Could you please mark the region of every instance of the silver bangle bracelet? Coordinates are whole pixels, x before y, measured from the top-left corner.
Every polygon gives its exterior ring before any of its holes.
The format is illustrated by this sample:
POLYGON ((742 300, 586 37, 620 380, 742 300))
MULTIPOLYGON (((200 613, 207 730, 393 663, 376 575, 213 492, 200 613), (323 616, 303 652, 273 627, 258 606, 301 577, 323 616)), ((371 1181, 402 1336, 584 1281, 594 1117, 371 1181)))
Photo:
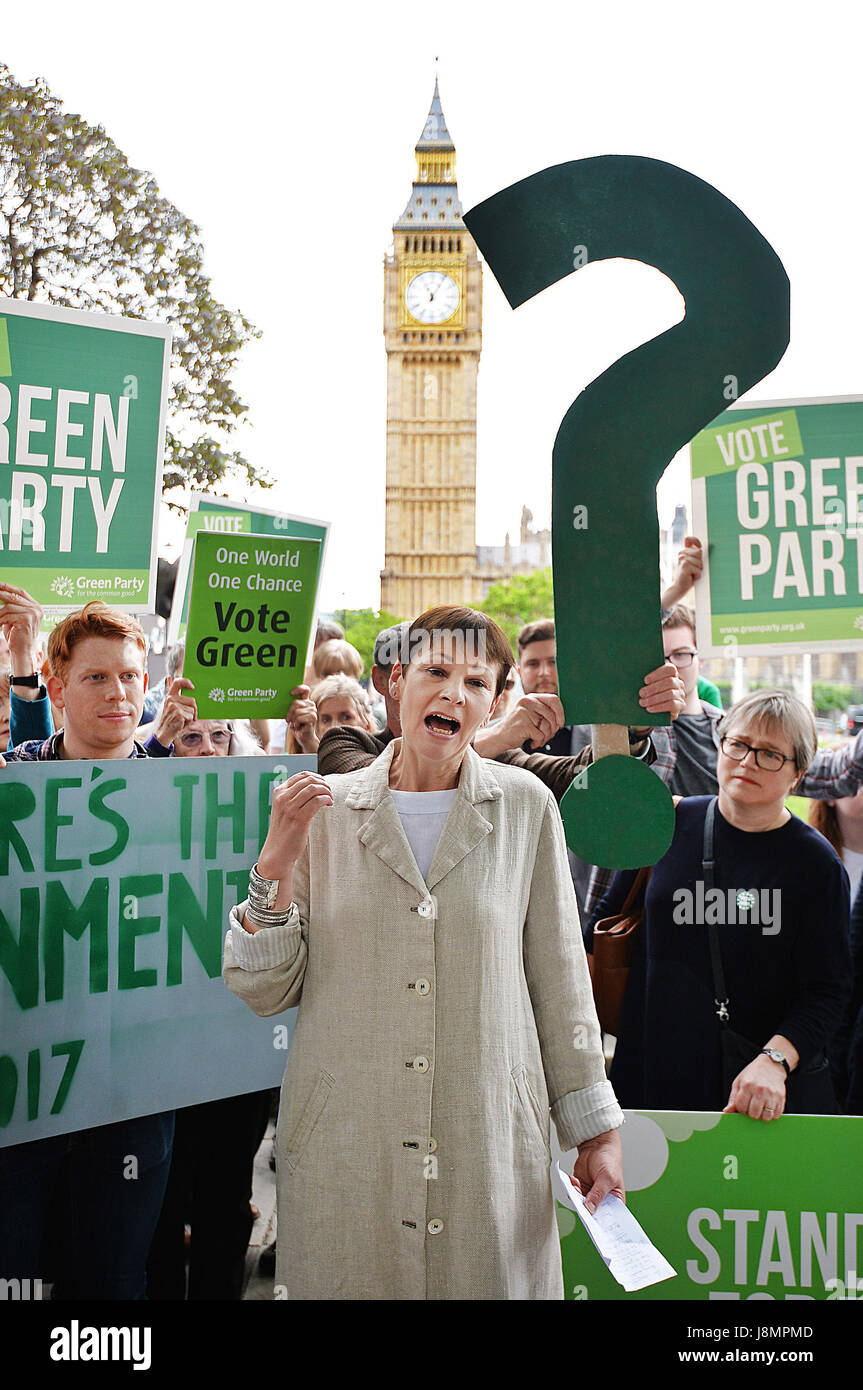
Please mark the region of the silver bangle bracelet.
POLYGON ((257 872, 257 863, 250 869, 249 882, 249 896, 252 901, 266 909, 272 909, 279 889, 279 880, 272 880, 264 878, 257 872))
POLYGON ((260 892, 254 884, 250 881, 248 891, 248 898, 251 903, 262 910, 269 911, 274 911, 273 900, 271 896, 260 892))
POLYGON ((255 907, 250 901, 246 908, 244 916, 256 927, 263 928, 285 925, 291 918, 293 911, 293 903, 288 911, 276 911, 271 909, 255 907))

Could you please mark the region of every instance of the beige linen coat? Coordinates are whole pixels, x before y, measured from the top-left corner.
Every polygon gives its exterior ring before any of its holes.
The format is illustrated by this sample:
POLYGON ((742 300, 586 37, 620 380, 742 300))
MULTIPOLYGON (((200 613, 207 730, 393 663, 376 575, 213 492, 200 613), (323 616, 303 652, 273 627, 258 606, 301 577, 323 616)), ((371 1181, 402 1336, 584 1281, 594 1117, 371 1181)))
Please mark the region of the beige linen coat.
POLYGON ((244 937, 281 958, 264 969, 239 968, 231 945, 244 905, 234 911, 225 949, 224 976, 228 987, 265 1017, 300 1004, 282 1089, 277 1144, 278 1234, 276 1280, 292 1299, 557 1299, 563 1296, 559 1242, 549 1176, 549 1104, 565 1149, 622 1119, 607 1081, 560 816, 552 794, 531 774, 466 753, 455 800, 424 883, 387 787, 393 744, 359 772, 327 778, 335 803, 314 817, 307 848, 293 875, 299 921, 244 937), (586 1125, 572 1121, 572 1093, 592 1086, 601 1099, 586 1125))

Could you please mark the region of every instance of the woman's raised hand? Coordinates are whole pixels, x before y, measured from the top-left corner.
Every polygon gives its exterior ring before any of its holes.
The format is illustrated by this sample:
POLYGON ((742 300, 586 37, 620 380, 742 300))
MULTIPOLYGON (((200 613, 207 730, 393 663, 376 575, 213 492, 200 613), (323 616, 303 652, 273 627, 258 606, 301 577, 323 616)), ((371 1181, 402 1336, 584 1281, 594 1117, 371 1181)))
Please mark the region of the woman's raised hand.
POLYGON ((194 696, 186 695, 185 691, 194 689, 193 682, 186 677, 175 676, 167 686, 165 699, 153 729, 157 741, 164 747, 169 747, 188 723, 197 720, 197 708, 194 696))
POLYGON ((268 833, 258 860, 258 872, 262 877, 275 880, 284 878, 297 862, 307 843, 310 825, 315 815, 323 808, 333 804, 332 791, 322 776, 310 771, 302 771, 274 789, 268 833))
POLYGON ((317 715, 317 707, 309 697, 310 691, 308 686, 300 685, 291 691, 293 698, 285 717, 288 728, 293 732, 297 742, 304 752, 316 753, 319 745, 316 731, 317 715))

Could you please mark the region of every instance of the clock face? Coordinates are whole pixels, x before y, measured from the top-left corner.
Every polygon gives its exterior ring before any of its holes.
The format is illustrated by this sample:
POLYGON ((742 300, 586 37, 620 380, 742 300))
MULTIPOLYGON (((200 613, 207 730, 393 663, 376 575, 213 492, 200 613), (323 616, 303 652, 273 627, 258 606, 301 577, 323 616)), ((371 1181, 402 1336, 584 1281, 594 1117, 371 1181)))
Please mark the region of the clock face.
POLYGON ((449 275, 439 271, 425 271, 412 278, 407 287, 405 295, 406 307, 414 319, 426 324, 439 324, 452 317, 458 307, 460 296, 458 285, 449 275))

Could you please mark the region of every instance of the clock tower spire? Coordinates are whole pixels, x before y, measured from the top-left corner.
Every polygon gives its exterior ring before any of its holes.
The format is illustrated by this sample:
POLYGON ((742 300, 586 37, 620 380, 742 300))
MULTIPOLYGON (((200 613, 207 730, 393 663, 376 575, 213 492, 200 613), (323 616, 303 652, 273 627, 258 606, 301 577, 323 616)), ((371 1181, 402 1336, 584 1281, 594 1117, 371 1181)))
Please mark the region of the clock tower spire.
POLYGON ((477 604, 482 592, 476 564, 476 384, 481 342, 481 267, 475 245, 463 223, 455 172, 455 147, 445 122, 437 82, 428 115, 415 149, 417 170, 409 201, 393 228, 393 249, 385 258, 384 327, 387 364, 386 557, 381 576, 381 608, 401 618, 413 618, 426 608, 441 603, 477 604))

